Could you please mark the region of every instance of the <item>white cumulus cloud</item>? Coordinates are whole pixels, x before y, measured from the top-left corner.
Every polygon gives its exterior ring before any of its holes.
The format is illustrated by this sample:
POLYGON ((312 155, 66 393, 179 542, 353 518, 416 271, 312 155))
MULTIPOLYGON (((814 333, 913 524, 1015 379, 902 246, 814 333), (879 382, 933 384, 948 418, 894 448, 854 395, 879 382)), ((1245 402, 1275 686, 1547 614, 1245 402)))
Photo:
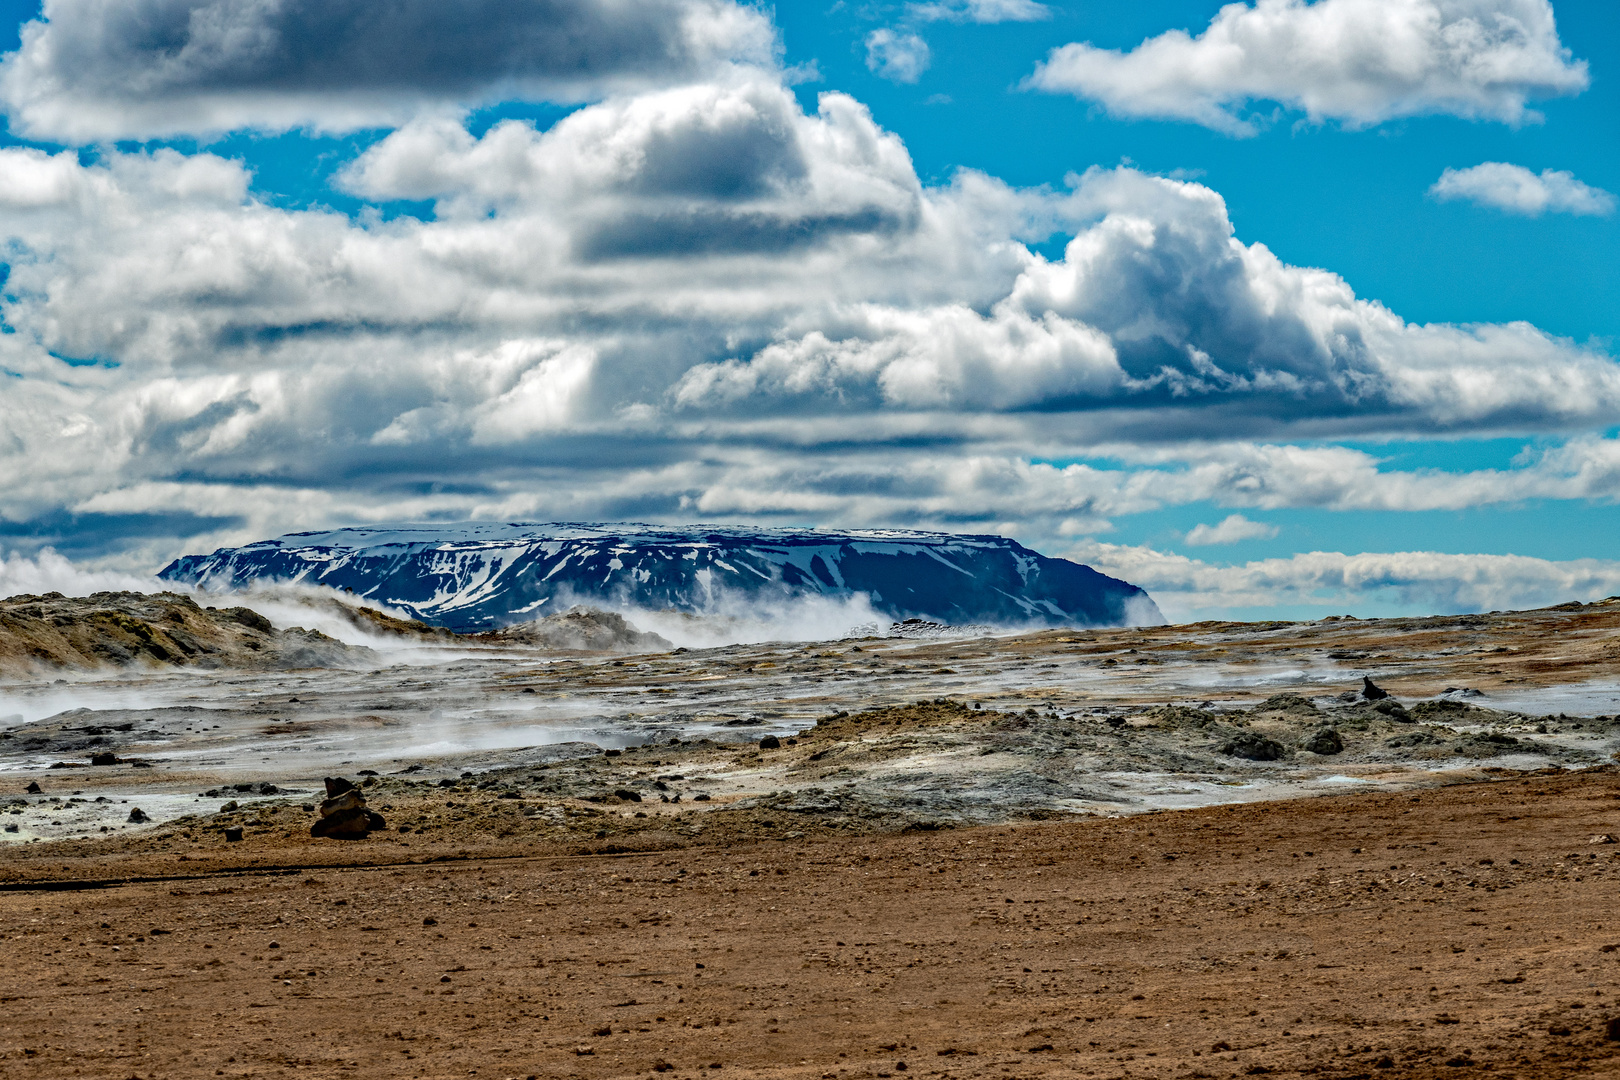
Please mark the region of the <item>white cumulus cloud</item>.
POLYGON ((1250 520, 1239 514, 1231 514, 1216 525, 1198 524, 1185 535, 1185 543, 1196 546, 1225 545, 1255 539, 1268 539, 1276 537, 1279 531, 1276 526, 1250 520))
POLYGON ((1530 100, 1579 93, 1590 84, 1585 61, 1574 60, 1560 42, 1550 0, 1259 0, 1225 5, 1197 38, 1180 29, 1166 32, 1124 52, 1076 42, 1055 49, 1027 81, 1030 86, 1098 102, 1118 116, 1182 119, 1235 135, 1253 135, 1259 126, 1244 110, 1251 105, 1270 101, 1303 112, 1313 121, 1336 120, 1357 128, 1399 117, 1440 114, 1518 124, 1538 118, 1528 106, 1530 100))
POLYGON ((887 28, 880 28, 869 33, 865 40, 867 68, 880 77, 898 83, 916 83, 931 64, 931 50, 923 38, 912 32, 887 28))
POLYGON ((1465 169, 1447 168, 1428 192, 1441 200, 1462 200, 1532 217, 1548 212, 1592 216, 1608 216, 1615 212, 1616 198, 1610 192, 1584 184, 1568 171, 1543 170, 1539 175, 1522 166, 1499 162, 1487 162, 1465 169))

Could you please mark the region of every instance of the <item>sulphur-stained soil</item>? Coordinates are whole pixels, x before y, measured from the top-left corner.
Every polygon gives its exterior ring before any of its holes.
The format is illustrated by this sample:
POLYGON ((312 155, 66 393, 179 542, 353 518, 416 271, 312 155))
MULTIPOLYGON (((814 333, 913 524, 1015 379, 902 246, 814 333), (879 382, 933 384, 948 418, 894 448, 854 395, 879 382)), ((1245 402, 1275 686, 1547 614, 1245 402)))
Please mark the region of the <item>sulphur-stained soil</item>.
POLYGON ((1552 769, 1406 793, 1373 792, 1087 820, 770 840, 733 836, 638 853, 590 855, 467 842, 466 854, 379 840, 318 842, 328 866, 298 870, 253 836, 180 862, 174 851, 125 852, 98 887, 85 887, 92 856, 70 857, 61 843, 29 846, 34 872, 0 892, 5 980, 0 1012, 0 1075, 35 1077, 881 1077, 1117 1077, 1603 1075, 1620 1071, 1620 1042, 1609 1039, 1620 971, 1620 775, 1603 766, 1578 772, 1552 769))

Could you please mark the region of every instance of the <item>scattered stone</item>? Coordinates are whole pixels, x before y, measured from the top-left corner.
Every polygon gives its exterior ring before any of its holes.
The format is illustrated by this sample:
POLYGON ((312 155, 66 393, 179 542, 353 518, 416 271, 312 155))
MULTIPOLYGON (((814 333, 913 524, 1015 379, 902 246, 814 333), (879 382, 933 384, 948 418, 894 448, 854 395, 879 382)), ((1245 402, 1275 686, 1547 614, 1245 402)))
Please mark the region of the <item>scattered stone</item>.
POLYGON ((1331 728, 1321 728, 1308 736, 1301 742, 1301 749, 1321 755, 1334 755, 1342 752, 1344 748, 1343 739, 1339 732, 1331 728))
POLYGON ((127 822, 134 824, 143 824, 150 821, 149 817, 141 808, 136 807, 131 809, 127 817, 127 822))
POLYGON ((1385 699, 1390 696, 1387 692, 1373 683, 1370 677, 1364 676, 1364 684, 1361 693, 1362 697, 1369 701, 1377 701, 1385 699))
POLYGON ((121 763, 119 758, 113 753, 109 751, 103 751, 92 754, 90 761, 91 766, 113 766, 121 763))
POLYGON ((625 801, 638 803, 642 801, 642 797, 639 793, 629 789, 616 789, 613 793, 614 796, 625 801))
POLYGON ((1590 837, 1588 844, 1613 844, 1617 842, 1615 836, 1606 833, 1604 834, 1596 834, 1590 837))
POLYGON ((239 805, 235 800, 231 800, 222 805, 218 812, 222 814, 236 811, 239 809, 239 805))
POLYGON ((37 781, 28 784, 24 790, 26 794, 42 794, 42 790, 37 781))
POLYGON ((775 735, 766 735, 760 741, 758 746, 762 749, 778 749, 781 745, 780 741, 775 735))
POLYGON ((1250 732, 1244 732, 1223 743, 1220 749, 1223 754, 1255 761, 1276 761, 1286 756, 1286 748, 1280 743, 1272 739, 1250 732))
POLYGON ((310 827, 311 836, 345 839, 362 839, 370 832, 385 829, 387 824, 381 815, 366 808, 365 800, 358 788, 345 778, 328 776, 324 781, 327 797, 319 806, 320 818, 310 827))

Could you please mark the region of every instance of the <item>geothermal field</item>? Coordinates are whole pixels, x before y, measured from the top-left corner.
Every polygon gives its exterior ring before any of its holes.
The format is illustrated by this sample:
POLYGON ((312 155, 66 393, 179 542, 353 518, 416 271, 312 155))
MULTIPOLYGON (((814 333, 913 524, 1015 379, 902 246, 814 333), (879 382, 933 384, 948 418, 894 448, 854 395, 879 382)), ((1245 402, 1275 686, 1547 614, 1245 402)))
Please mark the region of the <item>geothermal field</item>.
POLYGON ((1620 602, 1456 617, 1001 633, 912 622, 831 641, 684 647, 613 614, 581 610, 501 632, 456 636, 326 595, 248 597, 218 609, 178 594, 17 597, 0 604, 0 897, 13 969, 0 1071, 49 1076, 945 1076, 1453 1075, 1468 1067, 1536 1077, 1605 1069, 1620 1053, 1611 1007, 1620 923, 1612 893, 1620 813, 1620 602))

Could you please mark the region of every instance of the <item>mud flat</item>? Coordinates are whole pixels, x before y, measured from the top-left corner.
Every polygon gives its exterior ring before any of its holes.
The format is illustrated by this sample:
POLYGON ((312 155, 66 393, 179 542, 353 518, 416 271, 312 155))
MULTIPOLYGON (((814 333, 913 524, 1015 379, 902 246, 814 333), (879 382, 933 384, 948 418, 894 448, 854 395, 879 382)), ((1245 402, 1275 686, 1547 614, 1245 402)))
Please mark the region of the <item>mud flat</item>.
POLYGON ((1612 1075, 1620 1049, 1611 1032, 1620 941, 1616 845, 1605 842, 1620 815, 1620 781, 1608 766, 1394 794, 1379 792, 1097 819, 887 834, 720 842, 614 855, 552 854, 538 848, 428 853, 395 842, 326 843, 353 865, 281 866, 249 839, 187 862, 164 851, 118 861, 119 880, 84 881, 85 866, 58 843, 45 877, 0 891, 7 968, 0 1073, 40 1077, 376 1076, 381 1077, 1107 1077, 1612 1075))

